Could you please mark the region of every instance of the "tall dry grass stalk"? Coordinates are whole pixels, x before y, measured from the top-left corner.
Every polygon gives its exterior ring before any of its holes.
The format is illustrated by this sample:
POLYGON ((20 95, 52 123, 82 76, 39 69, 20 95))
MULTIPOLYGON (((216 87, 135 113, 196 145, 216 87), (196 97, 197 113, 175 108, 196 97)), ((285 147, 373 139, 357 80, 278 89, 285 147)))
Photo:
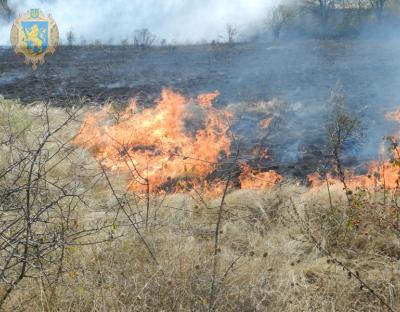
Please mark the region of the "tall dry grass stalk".
POLYGON ((85 152, 69 143, 79 129, 80 111, 65 111, 44 105, 24 107, 12 102, 0 100, 0 254, 0 293, 3 311, 290 311, 398 311, 400 307, 400 275, 398 266, 400 248, 398 227, 391 223, 398 194, 391 194, 391 202, 383 204, 383 192, 378 190, 374 193, 358 190, 352 197, 357 199, 357 208, 349 221, 347 211, 349 204, 343 188, 335 185, 310 190, 291 181, 267 190, 236 190, 227 187, 223 198, 209 199, 192 192, 180 194, 137 194, 126 191, 128 177, 105 171, 85 152))

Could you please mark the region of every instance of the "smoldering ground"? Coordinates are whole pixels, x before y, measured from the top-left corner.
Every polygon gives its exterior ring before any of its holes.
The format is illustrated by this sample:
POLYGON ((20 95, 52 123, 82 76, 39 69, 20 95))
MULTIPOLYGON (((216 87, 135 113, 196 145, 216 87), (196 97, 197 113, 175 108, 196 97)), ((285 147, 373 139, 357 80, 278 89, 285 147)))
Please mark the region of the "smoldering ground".
MULTIPOLYGON (((329 100, 332 90, 339 88, 344 97, 347 111, 361 121, 362 135, 357 145, 348 147, 346 159, 349 165, 362 168, 364 162, 378 157, 380 144, 385 136, 396 133, 396 123, 385 121, 385 114, 398 108, 400 64, 397 57, 400 51, 400 40, 387 34, 393 33, 397 26, 391 23, 377 27, 365 27, 360 29, 357 37, 322 40, 311 39, 293 30, 284 32, 280 42, 272 42, 268 36, 230 46, 205 44, 199 45, 174 45, 142 51, 122 46, 83 46, 62 47, 35 72, 9 49, 1 50, 0 94, 8 98, 19 98, 25 103, 49 99, 60 105, 69 105, 68 101, 75 96, 86 96, 95 102, 102 103, 110 98, 126 103, 130 97, 137 97, 142 105, 152 105, 164 87, 180 91, 187 96, 195 96, 199 93, 219 90, 220 94, 215 105, 232 107, 237 117, 233 129, 246 143, 248 157, 259 163, 253 149, 268 149, 271 158, 265 161, 264 166, 299 176, 304 176, 315 169, 315 162, 322 158, 326 141, 326 123, 333 105, 329 100), (263 129, 258 125, 263 119, 272 117, 273 121, 268 129, 263 129), (277 101, 281 104, 271 109, 270 102, 277 101)), ((240 0, 235 8, 226 11, 222 1, 213 4, 217 13, 210 18, 218 18, 218 27, 206 19, 196 30, 185 27, 186 34, 195 41, 202 40, 204 34, 209 42, 224 33, 225 23, 233 19, 234 11, 240 7, 240 0), (226 20, 218 15, 222 10, 226 20)), ((109 34, 124 38, 140 27, 149 27, 159 38, 165 34, 184 41, 186 37, 174 31, 176 20, 170 21, 167 28, 165 19, 151 19, 146 16, 147 25, 139 18, 129 23, 123 18, 117 23, 123 23, 125 29, 118 33, 118 24, 109 34)), ((97 31, 90 26, 80 27, 91 40, 104 25, 97 20, 118 12, 118 5, 106 6, 85 23, 97 24, 97 31)), ((188 2, 170 2, 161 6, 158 14, 174 13, 178 15, 190 16, 188 2)), ((32 4, 43 5, 44 10, 69 12, 73 4, 66 8, 66 4, 41 2, 14 2, 11 7, 21 9, 32 4)), ((240 21, 249 27, 264 16, 268 5, 263 5, 255 15, 248 13, 248 19, 243 17, 240 21)), ((198 9, 195 1, 190 8, 199 15, 206 8, 198 9)), ((80 14, 85 14, 85 4, 80 14)), ((249 7, 247 13, 256 8, 249 7)), ((146 12, 145 7, 137 6, 146 12)))

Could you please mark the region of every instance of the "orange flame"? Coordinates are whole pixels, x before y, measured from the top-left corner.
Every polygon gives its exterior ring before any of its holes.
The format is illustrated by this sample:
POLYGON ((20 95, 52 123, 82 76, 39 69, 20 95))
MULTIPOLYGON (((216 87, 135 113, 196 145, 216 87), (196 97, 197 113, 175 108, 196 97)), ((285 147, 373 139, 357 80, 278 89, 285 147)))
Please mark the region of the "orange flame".
POLYGON ((260 123, 260 127, 263 129, 267 129, 270 125, 272 121, 272 118, 265 118, 267 119, 263 119, 260 123))
MULTIPOLYGON (((354 189, 360 187, 371 190, 378 188, 383 188, 387 190, 394 190, 399 188, 400 178, 400 147, 394 145, 392 149, 393 156, 393 160, 389 161, 384 158, 385 153, 383 143, 381 149, 382 161, 371 161, 368 165, 368 174, 364 175, 355 175, 349 171, 345 172, 346 185, 351 189, 354 189)), ((321 177, 318 173, 314 173, 307 176, 313 188, 319 188, 327 181, 323 181, 321 177)), ((396 121, 400 124, 400 111, 396 111, 385 115, 388 120, 396 121)), ((339 179, 328 174, 326 179, 330 185, 339 185, 342 183, 339 179)), ((393 137, 392 141, 398 140, 400 137, 400 126, 399 129, 399 133, 393 137)))
POLYGON ((74 143, 89 150, 105 169, 130 174, 132 178, 129 185, 130 189, 137 191, 148 188, 155 190, 165 183, 174 179, 193 176, 203 179, 213 171, 213 165, 217 162, 221 152, 230 155, 230 141, 228 136, 229 124, 232 115, 225 111, 216 109, 212 105, 213 100, 218 96, 218 92, 200 95, 196 100, 187 100, 181 95, 168 90, 163 90, 161 97, 154 108, 139 110, 136 101, 132 101, 123 112, 116 114, 110 106, 106 107, 99 111, 90 113, 85 116, 79 133, 74 143), (186 129, 186 123, 190 125, 190 129, 186 129), (199 115, 202 120, 195 120, 199 115))
POLYGON ((284 178, 273 170, 265 172, 261 172, 254 170, 248 165, 243 163, 241 166, 241 174, 239 177, 242 189, 265 189, 270 188, 277 183, 282 181, 284 178))
MULTIPOLYGON (((168 89, 164 89, 154 108, 139 109, 135 100, 131 100, 127 108, 121 112, 115 111, 111 106, 107 106, 99 111, 91 112, 85 116, 79 133, 73 143, 88 150, 101 165, 103 169, 120 173, 127 173, 131 176, 128 188, 134 191, 149 191, 164 192, 169 189, 175 192, 190 191, 196 189, 201 189, 207 197, 216 197, 223 193, 226 183, 220 180, 211 182, 206 179, 208 175, 214 171, 223 153, 229 157, 231 145, 229 134, 230 122, 234 115, 224 110, 213 108, 213 101, 220 94, 217 92, 198 95, 197 99, 187 99, 183 96, 168 89)), ((252 189, 260 189, 269 188, 284 178, 274 171, 259 172, 242 163, 240 179, 241 188, 252 189)), ((269 126, 271 119, 266 119, 261 125, 264 129, 269 126)), ((261 150, 260 157, 267 158, 267 150, 261 150)))

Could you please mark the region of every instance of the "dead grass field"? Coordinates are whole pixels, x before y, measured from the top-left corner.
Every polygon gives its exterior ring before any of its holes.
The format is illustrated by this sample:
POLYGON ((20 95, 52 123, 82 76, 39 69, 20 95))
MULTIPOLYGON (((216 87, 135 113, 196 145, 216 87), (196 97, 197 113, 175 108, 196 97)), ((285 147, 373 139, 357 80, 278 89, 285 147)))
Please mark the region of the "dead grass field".
MULTIPOLYGON (((79 130, 80 111, 71 122, 45 143, 45 152, 51 156, 53 151, 60 151, 52 158, 46 157, 46 189, 39 188, 48 195, 37 200, 37 210, 44 206, 59 189, 55 185, 62 185, 70 191, 76 192, 80 198, 69 211, 68 217, 55 217, 57 209, 64 212, 69 201, 59 201, 57 208, 46 212, 48 223, 44 222, 35 227, 30 236, 33 241, 45 232, 58 233, 61 226, 69 231, 61 242, 57 240, 51 254, 43 252, 41 260, 30 257, 26 274, 12 290, 0 309, 7 311, 289 311, 400 311, 400 239, 397 215, 397 193, 355 191, 354 200, 349 202, 341 186, 331 186, 329 195, 326 187, 311 189, 289 180, 266 190, 229 190, 223 204, 217 247, 215 251, 215 229, 222 198, 204 200, 192 192, 147 198, 126 191, 126 177, 108 172, 109 183, 97 164, 88 153, 68 143, 79 130), (143 221, 147 207, 151 210, 147 229, 143 221), (210 305, 210 293, 213 278, 215 282, 214 296, 210 305), (89 231, 86 235, 76 234, 89 231)), ((35 150, 46 129, 42 104, 24 106, 1 99, 0 107, 0 174, 22 156, 22 151, 35 150), (17 144, 19 150, 9 150, 17 144)), ((22 169, 19 165, 0 179, 0 232, 0 273, 0 297, 4 294, 19 266, 7 270, 5 247, 6 235, 3 231, 7 218, 11 218, 15 211, 9 211, 4 193, 22 169)), ((49 128, 54 129, 67 118, 65 110, 48 107, 49 128)), ((13 204, 27 200, 24 191, 19 196, 11 198, 13 204)), ((33 244, 28 247, 33 256, 37 247, 33 244)), ((36 244, 45 244, 42 238, 36 244)))

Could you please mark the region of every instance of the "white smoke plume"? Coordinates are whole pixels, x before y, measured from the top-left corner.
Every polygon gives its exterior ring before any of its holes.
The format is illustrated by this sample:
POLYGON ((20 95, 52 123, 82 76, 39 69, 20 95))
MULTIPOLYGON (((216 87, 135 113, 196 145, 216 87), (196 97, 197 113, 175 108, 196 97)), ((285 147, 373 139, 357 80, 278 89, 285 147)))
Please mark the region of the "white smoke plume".
MULTIPOLYGON (((9 5, 16 13, 23 13, 32 8, 39 8, 46 14, 51 13, 55 19, 60 29, 61 39, 65 40, 67 32, 72 30, 77 40, 84 39, 89 42, 99 40, 105 43, 109 42, 118 43, 125 39, 131 40, 136 29, 147 28, 160 39, 165 39, 169 42, 186 43, 195 43, 217 39, 224 35, 227 23, 235 25, 242 34, 247 33, 255 25, 260 25, 267 15, 268 10, 280 0, 111 0, 15 0, 10 0, 9 5)), ((0 45, 9 45, 9 30, 12 25, 3 25, 0 29, 0 45)))

